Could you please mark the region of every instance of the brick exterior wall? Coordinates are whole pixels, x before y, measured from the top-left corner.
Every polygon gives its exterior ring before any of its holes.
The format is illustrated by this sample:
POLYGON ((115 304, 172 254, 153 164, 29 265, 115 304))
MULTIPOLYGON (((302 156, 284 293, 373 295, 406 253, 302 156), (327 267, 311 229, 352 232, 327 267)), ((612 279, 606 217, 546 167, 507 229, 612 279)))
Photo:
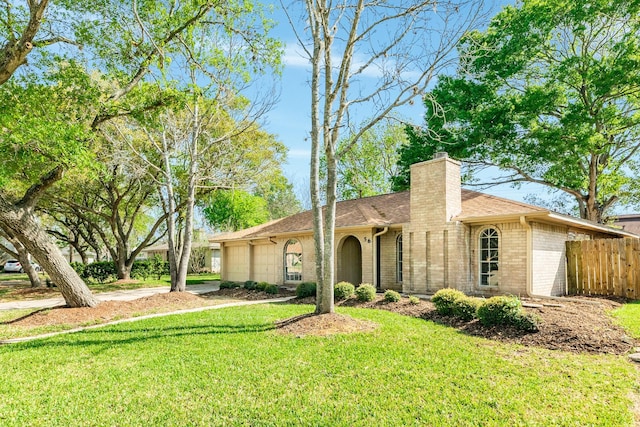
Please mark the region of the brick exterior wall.
MULTIPOLYGON (((397 244, 398 238, 402 233, 402 229, 390 229, 388 232, 380 236, 380 279, 379 288, 382 290, 392 289, 398 291, 402 291, 402 282, 398 282, 397 265, 397 244)), ((403 251, 406 251, 408 243, 403 240, 403 251)), ((403 261, 407 259, 406 252, 403 261)))
POLYGON ((486 296, 508 294, 522 296, 526 295, 526 231, 519 222, 502 223, 473 226, 471 233, 471 247, 470 256, 472 288, 472 293, 486 296), (498 281, 498 286, 484 286, 480 284, 480 234, 489 227, 498 231, 499 244, 498 281))
POLYGON ((532 293, 538 295, 548 295, 552 296, 563 295, 566 293, 565 287, 566 281, 566 247, 565 243, 568 239, 568 231, 567 227, 536 223, 532 223, 533 254, 532 263, 533 286, 532 293))

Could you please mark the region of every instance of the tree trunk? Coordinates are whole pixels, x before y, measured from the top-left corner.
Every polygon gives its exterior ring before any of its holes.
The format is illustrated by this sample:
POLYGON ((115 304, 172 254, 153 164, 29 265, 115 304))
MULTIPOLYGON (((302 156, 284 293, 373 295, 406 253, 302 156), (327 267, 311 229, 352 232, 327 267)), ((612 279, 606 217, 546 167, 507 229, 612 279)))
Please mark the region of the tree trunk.
POLYGON ((50 237, 40 225, 31 210, 17 207, 0 198, 0 225, 9 233, 15 236, 24 246, 31 255, 45 270, 61 292, 68 306, 73 307, 91 307, 96 306, 98 302, 84 282, 71 267, 50 237))
POLYGON ((18 260, 23 268, 23 270, 28 276, 32 287, 36 288, 41 286, 40 278, 31 264, 29 255, 27 251, 24 247, 12 234, 3 230, 0 231, 0 235, 10 242, 14 249, 14 251, 11 250, 6 246, 2 244, 0 247, 8 254, 18 260))
MULTIPOLYGON (((317 287, 316 290, 316 307, 315 312, 320 315, 324 294, 324 250, 325 244, 324 239, 323 216, 320 194, 320 176, 319 172, 320 164, 320 116, 319 112, 320 104, 320 78, 321 74, 320 70, 321 58, 323 47, 320 42, 314 43, 312 67, 311 92, 312 93, 311 106, 311 154, 310 177, 310 192, 313 215, 313 219, 315 262, 315 271, 317 287)), ((314 41, 322 40, 318 37, 320 31, 320 21, 314 20, 310 26, 314 35, 314 41)))
POLYGON ((130 280, 131 276, 131 270, 132 266, 125 262, 125 260, 121 258, 119 258, 117 264, 116 262, 117 276, 118 280, 130 280))
POLYGON ((325 151, 327 166, 327 174, 326 203, 323 220, 324 232, 324 240, 322 297, 320 303, 315 310, 320 314, 334 313, 334 287, 335 263, 334 259, 335 237, 336 190, 337 168, 337 162, 331 147, 325 151))
POLYGON ((191 133, 191 139, 189 147, 190 155, 189 180, 187 191, 187 197, 184 232, 182 238, 182 244, 180 257, 176 274, 176 291, 181 292, 186 291, 186 281, 191 253, 193 233, 193 224, 195 200, 196 188, 199 167, 199 163, 198 159, 199 153, 198 143, 200 122, 198 100, 195 100, 193 114, 193 121, 191 133))
POLYGON ((39 287, 42 285, 38 274, 35 269, 31 263, 30 259, 29 254, 23 245, 16 239, 11 239, 11 243, 12 243, 16 250, 18 255, 18 259, 20 262, 23 270, 29 278, 32 287, 35 288, 39 287))

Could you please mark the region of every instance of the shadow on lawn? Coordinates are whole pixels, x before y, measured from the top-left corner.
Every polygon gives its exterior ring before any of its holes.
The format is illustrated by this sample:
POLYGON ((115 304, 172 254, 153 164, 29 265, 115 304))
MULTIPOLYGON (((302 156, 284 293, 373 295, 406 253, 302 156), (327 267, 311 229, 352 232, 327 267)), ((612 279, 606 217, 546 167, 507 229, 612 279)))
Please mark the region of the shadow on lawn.
POLYGON ((276 329, 275 323, 261 323, 241 325, 231 324, 155 327, 148 328, 112 329, 108 326, 75 332, 71 335, 66 334, 61 336, 19 343, 11 344, 12 348, 17 351, 39 348, 96 346, 109 348, 114 346, 132 344, 154 340, 163 339, 179 338, 189 336, 196 336, 230 334, 258 333, 276 329), (101 335, 108 335, 110 338, 101 339, 97 337, 101 335), (72 339, 63 339, 65 337, 72 339))

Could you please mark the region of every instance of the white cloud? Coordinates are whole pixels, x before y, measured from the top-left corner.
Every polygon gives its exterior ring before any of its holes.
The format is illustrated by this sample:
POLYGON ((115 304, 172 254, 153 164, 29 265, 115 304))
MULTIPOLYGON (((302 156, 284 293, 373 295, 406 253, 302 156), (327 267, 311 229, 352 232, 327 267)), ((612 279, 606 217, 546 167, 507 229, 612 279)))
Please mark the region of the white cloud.
POLYGON ((289 159, 296 158, 300 158, 309 159, 311 156, 311 151, 307 149, 290 149, 288 152, 288 157, 289 159))
POLYGON ((303 49, 294 43, 286 46, 283 58, 283 62, 286 66, 307 68, 310 67, 309 59, 305 57, 303 49))

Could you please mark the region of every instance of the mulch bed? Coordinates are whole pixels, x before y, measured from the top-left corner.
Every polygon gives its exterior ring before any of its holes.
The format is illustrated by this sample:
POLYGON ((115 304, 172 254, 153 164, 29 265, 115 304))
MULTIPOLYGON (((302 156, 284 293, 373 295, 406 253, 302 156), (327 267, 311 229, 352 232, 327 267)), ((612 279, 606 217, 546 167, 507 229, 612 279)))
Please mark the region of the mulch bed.
MULTIPOLYGON (((544 305, 540 308, 525 308, 525 311, 537 314, 542 319, 538 332, 527 332, 506 326, 485 327, 476 320, 465 322, 453 317, 439 315, 430 301, 421 300, 419 304, 411 304, 406 297, 398 302, 385 302, 380 295, 374 302, 360 302, 353 298, 336 304, 336 305, 387 310, 400 314, 424 319, 455 328, 466 334, 506 342, 579 353, 610 354, 619 355, 629 353, 636 344, 635 340, 628 336, 623 328, 615 323, 608 312, 620 306, 621 302, 602 298, 583 297, 558 300, 522 300, 526 303, 544 305)), ((314 305, 314 297, 291 301, 314 305)))
POLYGON ((132 317, 143 314, 166 312, 215 304, 215 302, 206 300, 187 292, 178 293, 162 293, 129 301, 104 301, 93 307, 74 308, 64 307, 58 307, 39 310, 20 318, 3 323, 27 328, 47 325, 62 324, 73 325, 105 323, 114 320, 132 317))

